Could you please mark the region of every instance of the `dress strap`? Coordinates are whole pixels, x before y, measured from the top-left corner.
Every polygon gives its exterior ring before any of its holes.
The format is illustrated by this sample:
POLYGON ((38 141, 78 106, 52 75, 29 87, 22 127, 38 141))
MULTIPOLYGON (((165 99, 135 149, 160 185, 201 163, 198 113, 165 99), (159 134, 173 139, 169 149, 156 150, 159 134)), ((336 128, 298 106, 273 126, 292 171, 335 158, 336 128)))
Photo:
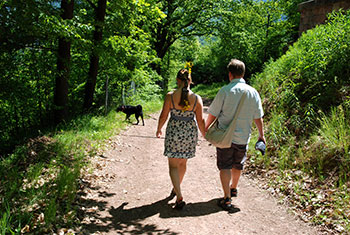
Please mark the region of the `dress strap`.
POLYGON ((196 96, 194 105, 192 110, 193 112, 195 108, 197 103, 197 97, 198 99, 197 95, 194 96, 196 96))
POLYGON ((173 94, 171 94, 171 99, 174 110, 175 108, 173 97, 173 94))

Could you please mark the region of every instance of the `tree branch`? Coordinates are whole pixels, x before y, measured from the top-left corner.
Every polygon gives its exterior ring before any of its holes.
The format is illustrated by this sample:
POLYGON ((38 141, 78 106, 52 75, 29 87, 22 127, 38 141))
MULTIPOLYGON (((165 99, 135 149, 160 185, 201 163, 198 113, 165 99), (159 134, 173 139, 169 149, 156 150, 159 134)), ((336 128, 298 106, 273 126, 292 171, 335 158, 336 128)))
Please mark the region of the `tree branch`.
POLYGON ((97 6, 90 0, 86 0, 87 4, 88 2, 90 6, 95 10, 97 9, 97 6))

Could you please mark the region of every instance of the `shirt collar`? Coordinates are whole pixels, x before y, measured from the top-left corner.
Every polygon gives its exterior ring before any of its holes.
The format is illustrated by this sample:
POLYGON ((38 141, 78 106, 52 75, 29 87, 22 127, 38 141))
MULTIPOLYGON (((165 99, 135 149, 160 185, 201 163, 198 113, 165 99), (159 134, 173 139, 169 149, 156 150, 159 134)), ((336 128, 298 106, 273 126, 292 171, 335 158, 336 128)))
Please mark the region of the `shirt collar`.
POLYGON ((242 78, 235 78, 237 79, 231 79, 233 80, 229 83, 246 83, 244 79, 242 78))

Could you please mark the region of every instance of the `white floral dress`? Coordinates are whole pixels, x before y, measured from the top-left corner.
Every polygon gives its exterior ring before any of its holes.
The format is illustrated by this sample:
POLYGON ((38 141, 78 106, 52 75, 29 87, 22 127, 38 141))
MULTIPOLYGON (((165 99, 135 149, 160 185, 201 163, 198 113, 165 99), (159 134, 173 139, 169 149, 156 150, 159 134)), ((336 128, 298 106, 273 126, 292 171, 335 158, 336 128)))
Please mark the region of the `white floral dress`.
POLYGON ((195 103, 191 111, 186 111, 175 109, 173 98, 173 96, 171 96, 172 103, 173 107, 170 112, 171 116, 168 122, 166 130, 165 140, 164 145, 165 143, 164 155, 170 158, 183 158, 187 159, 191 158, 195 156, 196 146, 198 139, 198 130, 194 111, 197 101, 197 97, 196 95, 195 103))

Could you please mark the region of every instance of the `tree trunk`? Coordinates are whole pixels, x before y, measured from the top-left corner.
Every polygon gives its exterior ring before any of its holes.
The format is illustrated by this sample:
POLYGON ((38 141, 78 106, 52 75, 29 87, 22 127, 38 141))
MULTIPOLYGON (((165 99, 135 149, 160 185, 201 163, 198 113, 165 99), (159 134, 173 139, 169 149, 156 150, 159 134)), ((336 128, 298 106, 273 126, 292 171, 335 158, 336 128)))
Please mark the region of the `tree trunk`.
POLYGON ((106 6, 107 0, 99 0, 98 5, 96 11, 96 24, 94 33, 93 37, 94 41, 94 46, 92 52, 92 54, 90 60, 90 65, 88 74, 88 78, 85 87, 84 109, 87 110, 92 107, 93 99, 96 83, 98 73, 99 65, 99 57, 97 47, 101 40, 102 42, 102 37, 103 25, 106 12, 106 6))
MULTIPOLYGON (((67 108, 68 100, 68 81, 70 73, 70 62, 71 56, 70 54, 71 44, 70 40, 63 37, 59 38, 58 51, 57 66, 58 74, 56 78, 55 90, 54 97, 54 102, 55 106, 54 111, 54 115, 55 123, 57 124, 66 119, 68 115, 68 106, 67 108)), ((61 16, 63 20, 70 19, 73 19, 74 0, 61 0, 61 6, 62 12, 61 16)))
MULTIPOLYGON (((167 17, 165 22, 158 24, 156 32, 157 33, 153 36, 156 38, 154 46, 154 48, 157 54, 157 56, 162 62, 171 45, 175 42, 176 38, 175 37, 175 33, 171 32, 170 27, 170 25, 175 22, 172 20, 172 16, 176 8, 176 4, 172 0, 168 0, 166 6, 163 10, 163 11, 167 12, 167 17)), ((162 72, 161 65, 159 64, 155 64, 154 67, 155 71, 163 78, 158 84, 161 88, 162 89, 164 94, 168 93, 167 92, 168 84, 168 80, 167 75, 163 70, 162 72)))

